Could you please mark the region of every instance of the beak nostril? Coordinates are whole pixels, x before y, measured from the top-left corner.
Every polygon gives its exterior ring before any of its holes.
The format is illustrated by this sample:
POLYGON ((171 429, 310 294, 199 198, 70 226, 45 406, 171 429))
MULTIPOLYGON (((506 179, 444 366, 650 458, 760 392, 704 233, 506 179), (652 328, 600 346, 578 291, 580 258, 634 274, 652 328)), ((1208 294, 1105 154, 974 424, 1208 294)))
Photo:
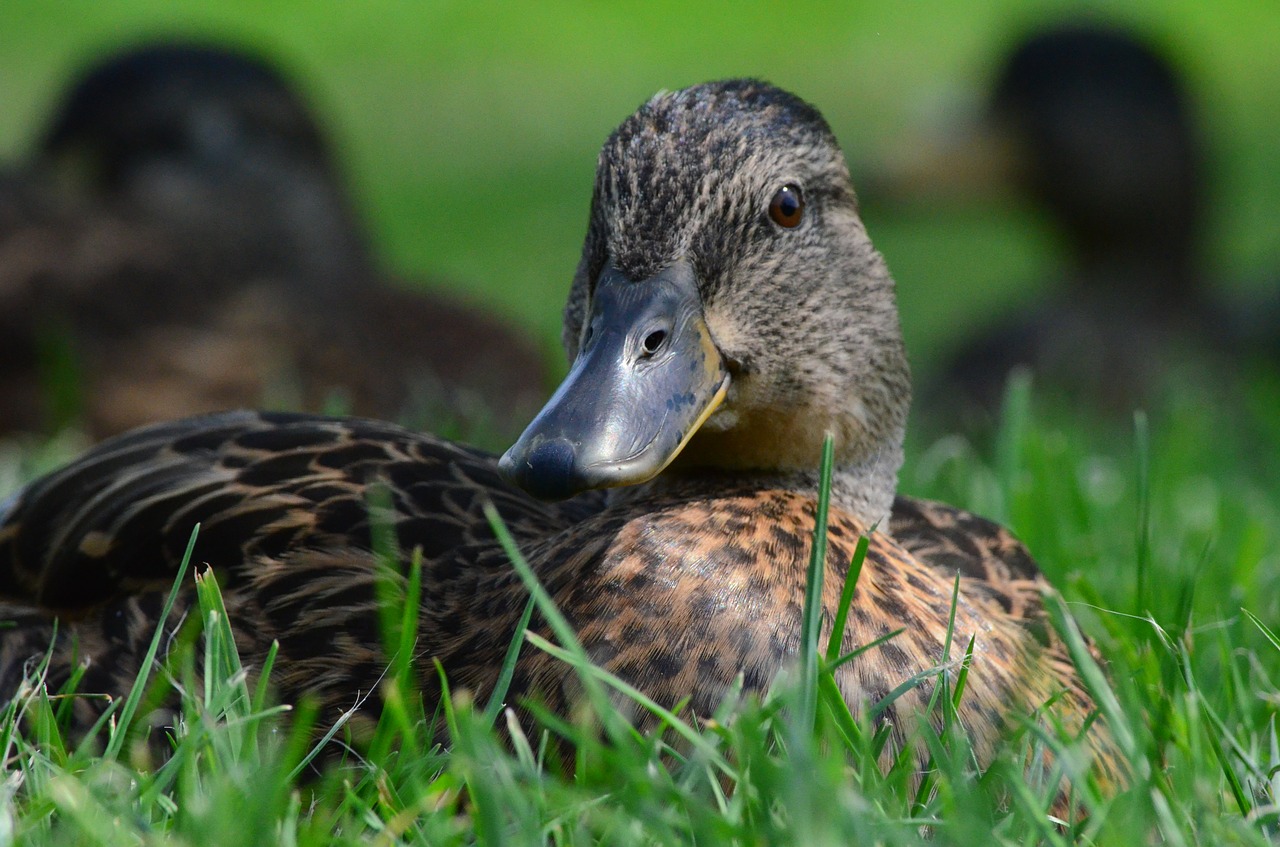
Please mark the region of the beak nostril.
POLYGON ((645 338, 642 345, 643 353, 647 356, 652 356, 662 347, 667 337, 667 331, 659 329, 652 332, 645 338))

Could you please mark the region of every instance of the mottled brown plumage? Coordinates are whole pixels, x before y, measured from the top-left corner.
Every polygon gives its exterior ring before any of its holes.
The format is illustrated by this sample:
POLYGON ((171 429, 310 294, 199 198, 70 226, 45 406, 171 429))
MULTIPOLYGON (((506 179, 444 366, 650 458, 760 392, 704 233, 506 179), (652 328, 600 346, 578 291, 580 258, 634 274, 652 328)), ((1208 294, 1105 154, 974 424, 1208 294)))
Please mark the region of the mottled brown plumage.
POLYGON ((98 438, 154 421, 250 405, 323 410, 335 397, 354 414, 466 425, 482 433, 510 435, 544 397, 549 374, 539 347, 518 329, 464 300, 388 277, 377 268, 315 117, 286 79, 257 56, 193 43, 156 43, 125 50, 94 66, 71 89, 52 120, 28 172, 0 184, 0 432, 43 430, 74 420, 98 438), (48 382, 80 382, 78 402, 51 409, 48 382), (73 364, 59 372, 49 366, 51 349, 73 364))
MULTIPOLYGON (((919 671, 958 661, 973 638, 974 662, 960 714, 982 761, 988 761, 1005 728, 1049 701, 1067 727, 1081 727, 1093 707, 1042 612, 1043 579, 1022 545, 994 524, 950 507, 893 496, 909 388, 889 276, 860 223, 839 148, 813 107, 763 83, 733 80, 657 96, 619 129, 602 152, 587 244, 566 312, 566 341, 578 360, 566 384, 501 463, 508 472, 558 491, 590 476, 576 464, 632 449, 626 435, 682 422, 684 452, 660 476, 641 483, 654 466, 622 463, 607 492, 590 491, 556 504, 537 501, 506 482, 488 454, 379 422, 241 412, 168 424, 121 436, 21 492, 0 522, 0 594, 64 616, 54 674, 65 676, 73 647, 91 662, 81 690, 121 691, 133 675, 159 600, 196 520, 203 526, 194 557, 217 568, 245 658, 257 666, 272 639, 281 643, 274 681, 284 700, 318 694, 329 718, 373 692, 362 713, 376 714, 378 683, 389 660, 379 649, 367 490, 380 485, 392 495, 388 515, 403 555, 420 549, 424 564, 417 665, 425 697, 439 695, 433 661, 440 661, 454 687, 489 693, 527 596, 481 513, 490 499, 594 660, 670 706, 688 697, 693 713, 708 714, 740 673, 749 692, 762 693, 795 658, 816 504, 815 466, 824 432, 835 434, 837 461, 822 607, 828 632, 857 539, 869 532, 870 546, 842 647, 849 651, 901 627, 903 634, 837 670, 837 683, 854 709, 865 710, 919 671), (779 182, 802 187, 806 204, 802 226, 774 227, 766 209, 779 182), (559 414, 579 391, 606 395, 630 417, 569 421, 559 414), (619 350, 607 385, 582 377, 619 350), (619 327, 605 290, 637 312, 619 327), (960 588, 950 653, 943 655, 957 574, 960 588), (687 396, 671 374, 686 373, 704 397, 687 396), (689 337, 713 345, 688 361, 689 337), (712 410, 681 416, 687 402, 712 410)), ((526 646, 512 689, 564 711, 578 698, 574 673, 526 646)), ((0 637, 0 672, 10 690, 22 661, 46 645, 50 628, 32 611, 21 627, 0 637)), ((910 734, 933 688, 928 680, 883 711, 899 743, 910 734)), ((1106 736, 1094 729, 1091 744, 1107 758, 1106 736)))

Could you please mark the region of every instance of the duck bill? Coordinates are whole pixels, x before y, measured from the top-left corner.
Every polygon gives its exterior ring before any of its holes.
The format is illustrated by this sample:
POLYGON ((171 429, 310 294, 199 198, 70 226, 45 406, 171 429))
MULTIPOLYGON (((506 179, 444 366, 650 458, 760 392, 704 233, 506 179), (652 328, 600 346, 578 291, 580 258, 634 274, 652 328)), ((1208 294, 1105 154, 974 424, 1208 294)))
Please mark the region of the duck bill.
POLYGON ((730 378, 705 322, 694 272, 687 263, 679 262, 647 280, 632 281, 609 265, 602 273, 593 293, 584 343, 567 377, 519 439, 499 460, 500 471, 513 483, 542 499, 561 499, 586 490, 635 484, 651 479, 666 467, 724 399, 730 378))

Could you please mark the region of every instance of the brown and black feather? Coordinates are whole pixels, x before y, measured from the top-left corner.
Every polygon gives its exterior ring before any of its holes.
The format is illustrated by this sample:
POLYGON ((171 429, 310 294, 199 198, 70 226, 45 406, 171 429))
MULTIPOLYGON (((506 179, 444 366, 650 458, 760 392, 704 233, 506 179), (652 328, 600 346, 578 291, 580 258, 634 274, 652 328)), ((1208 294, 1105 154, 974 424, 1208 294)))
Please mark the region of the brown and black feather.
MULTIPOLYGON (((369 490, 376 486, 389 494, 388 522, 405 557, 419 550, 424 565, 418 665, 424 696, 439 694, 432 661, 440 660, 453 685, 484 695, 491 688, 528 596, 482 514, 484 502, 493 502, 594 660, 671 706, 688 696, 696 713, 708 714, 740 673, 748 691, 762 693, 797 654, 814 497, 790 491, 689 481, 642 499, 609 506, 593 495, 558 506, 532 500, 499 478, 492 456, 377 421, 238 412, 154 426, 102 443, 74 464, 26 488, 9 507, 0 532, 0 585, 5 601, 60 613, 63 622, 51 681, 67 678, 72 659, 90 664, 80 690, 118 695, 127 690, 151 639, 157 615, 197 522, 201 527, 192 560, 216 569, 247 666, 259 668, 272 641, 280 643, 274 685, 285 702, 316 695, 331 720, 366 696, 366 713, 376 713, 378 685, 389 663, 379 637, 369 490)), ((843 645, 845 652, 901 628, 904 633, 840 671, 837 679, 851 703, 874 704, 919 670, 958 661, 971 636, 976 638, 972 689, 962 712, 988 755, 1013 701, 1032 709, 1061 693, 1087 703, 1083 690, 1040 669, 1043 657, 1063 650, 1043 633, 1039 592, 1046 587, 1022 546, 996 525, 950 507, 898 497, 889 535, 874 532, 843 645), (961 584, 951 655, 942 655, 956 574, 961 584)), ((47 648, 51 616, 27 612, 24 626, 0 636, 0 685, 12 693, 27 662, 47 648)), ((578 691, 570 669, 530 649, 517 671, 516 690, 565 709, 578 691)), ((836 511, 830 522, 823 617, 833 619, 855 543, 868 528, 836 511)), ((933 690, 927 682, 883 712, 901 740, 933 690)), ((194 602, 188 585, 174 621, 194 602)), ((85 721, 95 716, 94 701, 85 701, 85 721)))

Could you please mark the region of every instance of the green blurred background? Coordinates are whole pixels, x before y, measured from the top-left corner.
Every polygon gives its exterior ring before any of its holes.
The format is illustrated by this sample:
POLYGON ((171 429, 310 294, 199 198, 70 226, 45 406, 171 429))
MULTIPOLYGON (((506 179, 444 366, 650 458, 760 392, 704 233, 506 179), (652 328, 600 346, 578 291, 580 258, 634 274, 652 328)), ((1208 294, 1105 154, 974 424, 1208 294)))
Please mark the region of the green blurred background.
MULTIPOLYGON (((977 103, 1007 44, 1036 23, 1072 17, 1123 22, 1152 37, 1181 63, 1201 112, 1212 161, 1212 204, 1208 250, 1214 283, 1225 297, 1240 296, 1280 280, 1280 148, 1274 129, 1280 110, 1280 7, 1272 0, 1154 0, 1122 4, 1002 1, 998 2, 786 3, 596 2, 485 3, 477 2, 172 2, 168 0, 53 2, 5 0, 0 15, 0 157, 20 160, 70 75, 92 56, 145 37, 178 33, 252 47, 275 59, 301 85, 327 124, 374 243, 390 270, 426 278, 489 305, 528 327, 556 358, 561 302, 577 260, 598 147, 611 128, 656 90, 735 75, 761 76, 800 94, 822 108, 845 147, 857 181, 959 105, 977 103)), ((1044 222, 1024 203, 1011 196, 884 204, 873 193, 864 196, 864 217, 897 278, 907 340, 917 371, 924 371, 967 328, 1026 300, 1059 262, 1058 248, 1044 222)))

